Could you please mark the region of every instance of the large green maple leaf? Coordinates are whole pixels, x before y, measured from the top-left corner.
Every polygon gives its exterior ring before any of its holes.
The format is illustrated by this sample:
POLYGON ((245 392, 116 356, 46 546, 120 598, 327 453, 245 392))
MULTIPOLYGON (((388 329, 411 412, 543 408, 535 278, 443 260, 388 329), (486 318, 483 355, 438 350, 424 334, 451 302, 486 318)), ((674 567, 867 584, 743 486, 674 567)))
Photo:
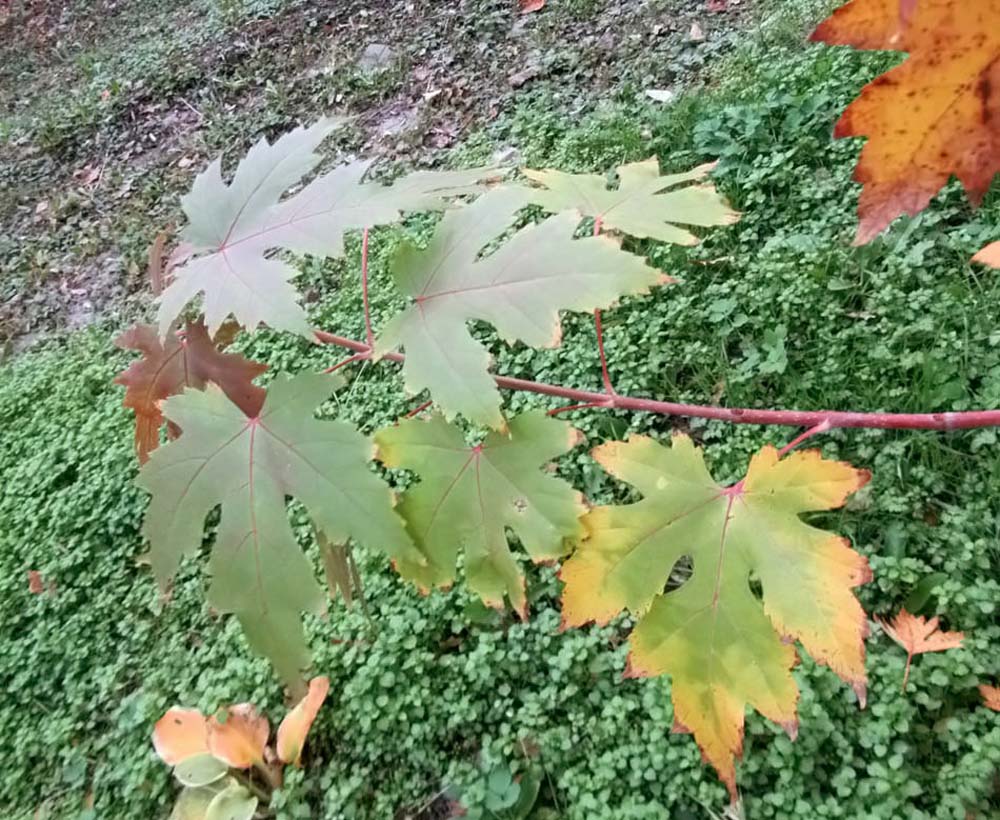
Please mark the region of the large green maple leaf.
POLYGON ((603 226, 635 237, 650 238, 681 245, 698 244, 698 237, 677 225, 712 226, 731 224, 738 220, 739 214, 731 209, 712 185, 702 182, 715 166, 711 164, 702 165, 688 172, 660 176, 658 158, 617 167, 617 187, 610 189, 606 176, 593 174, 572 174, 554 170, 523 169, 522 173, 541 187, 527 189, 532 202, 551 212, 577 210, 587 216, 600 219, 603 226))
POLYGON ((796 660, 794 640, 856 688, 863 703, 865 680, 864 653, 867 619, 851 589, 871 579, 867 561, 851 549, 847 540, 804 523, 799 516, 808 511, 834 509, 868 481, 869 474, 844 463, 824 460, 818 451, 797 452, 781 460, 773 447, 767 446, 752 458, 746 478, 732 487, 720 487, 708 473, 702 455, 687 436, 676 435, 669 449, 641 435, 595 448, 594 456, 611 474, 641 490, 644 499, 631 505, 596 507, 583 520, 589 535, 562 568, 564 624, 604 623, 625 609, 641 617, 632 634, 628 673, 633 676, 670 674, 676 724, 691 733, 736 798, 734 757, 741 753, 745 705, 750 705, 795 735, 798 690, 790 671, 796 660), (686 555, 692 560, 691 576, 677 588, 662 592, 677 562, 686 555), (760 599, 753 593, 751 578, 763 589, 760 599))
POLYGON ((218 610, 237 614, 253 647, 270 658, 285 680, 296 680, 309 658, 299 613, 320 610, 324 599, 311 565, 299 548, 287 517, 286 496, 297 498, 307 509, 317 527, 333 539, 343 541, 350 537, 402 559, 422 561, 392 507, 392 495, 385 483, 370 470, 372 443, 346 422, 317 420, 312 413, 339 384, 337 377, 309 373, 292 378, 279 375, 271 384, 258 416, 249 418, 212 384, 206 391, 188 390, 163 402, 163 414, 184 431, 180 438, 155 451, 140 472, 138 483, 152 494, 143 529, 149 540, 151 568, 162 586, 170 580, 182 556, 196 553, 202 543, 206 514, 221 504, 221 518, 210 561, 211 581, 207 599, 218 610))
POLYGON ((314 150, 341 120, 325 119, 308 128, 298 127, 271 144, 262 138, 240 162, 229 185, 223 180, 218 159, 199 175, 181 203, 189 222, 182 235, 196 258, 173 270, 173 280, 159 298, 158 318, 161 337, 191 299, 204 293, 204 311, 210 334, 231 314, 249 330, 261 323, 313 337, 305 313, 298 301, 298 292, 289 280, 297 274, 296 268, 267 253, 279 249, 330 257, 342 255, 345 231, 398 221, 404 211, 444 209, 450 197, 479 190, 478 182, 494 172, 488 169, 412 173, 389 185, 362 181, 371 163, 358 160, 338 167, 309 183, 302 191, 281 200, 281 195, 315 168, 322 159, 314 150))
POLYGON ((548 461, 571 450, 579 441, 579 434, 569 424, 548 417, 540 412, 529 412, 510 421, 509 435, 490 433, 480 445, 468 446, 461 430, 435 413, 429 420, 408 420, 375 434, 379 457, 387 466, 414 470, 421 481, 405 491, 398 509, 425 563, 402 559, 395 564, 401 575, 427 590, 435 586, 449 586, 453 581, 460 548, 464 553, 466 584, 491 606, 502 607, 505 593, 523 618, 527 608, 524 577, 509 550, 506 530, 512 531, 534 561, 552 560, 565 554, 568 540, 583 534, 579 518, 585 510, 581 495, 563 480, 539 469, 548 461))
POLYGON ((506 342, 518 340, 535 347, 556 347, 561 339, 560 310, 588 311, 608 307, 622 295, 647 292, 650 287, 671 280, 636 256, 623 252, 611 237, 572 239, 580 216, 566 213, 522 229, 492 252, 480 257, 482 250, 504 230, 527 201, 523 188, 498 188, 483 195, 473 204, 448 212, 425 250, 403 244, 392 261, 396 283, 414 302, 387 324, 375 346, 379 355, 402 345, 405 350, 404 376, 407 389, 414 394, 425 389, 449 419, 459 413, 476 422, 503 429, 499 392, 489 372, 490 355, 470 334, 466 322, 477 319, 491 323, 506 342))

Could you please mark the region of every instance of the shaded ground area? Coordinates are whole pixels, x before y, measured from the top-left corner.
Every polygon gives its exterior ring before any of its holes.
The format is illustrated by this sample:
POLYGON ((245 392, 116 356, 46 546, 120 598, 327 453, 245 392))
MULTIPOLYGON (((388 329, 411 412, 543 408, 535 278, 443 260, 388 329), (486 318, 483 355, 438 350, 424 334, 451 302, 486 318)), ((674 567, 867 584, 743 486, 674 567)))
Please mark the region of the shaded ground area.
MULTIPOLYGON (((707 3, 688 0, 559 0, 534 13, 519 14, 515 0, 467 0, 461 3, 318 0, 184 0, 152 7, 141 0, 66 3, 26 0, 10 4, 0 21, 0 338, 9 353, 29 347, 48 330, 83 327, 100 314, 129 315, 141 307, 145 250, 157 227, 178 221, 177 197, 208 158, 224 151, 231 157, 262 136, 270 137, 329 111, 352 114, 354 124, 340 140, 340 150, 421 165, 440 163, 463 138, 511 112, 526 95, 546 95, 547 104, 575 119, 606 99, 652 92, 667 100, 735 42, 740 26, 753 19, 753 2, 707 3)), ((500 148, 495 159, 516 164, 520 154, 515 145, 500 148)))

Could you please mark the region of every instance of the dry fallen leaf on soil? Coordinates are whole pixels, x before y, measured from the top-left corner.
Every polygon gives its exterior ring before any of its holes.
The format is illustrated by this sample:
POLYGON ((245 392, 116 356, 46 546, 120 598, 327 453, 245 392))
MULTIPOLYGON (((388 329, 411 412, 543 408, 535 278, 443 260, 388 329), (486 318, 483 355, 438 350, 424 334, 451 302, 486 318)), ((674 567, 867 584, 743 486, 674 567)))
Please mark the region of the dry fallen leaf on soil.
POLYGON ((960 647, 964 636, 963 632, 938 632, 939 618, 935 617, 928 620, 920 616, 915 616, 902 609, 891 623, 875 617, 890 638, 907 650, 908 654, 902 687, 905 693, 912 661, 915 655, 928 652, 939 651, 960 647))

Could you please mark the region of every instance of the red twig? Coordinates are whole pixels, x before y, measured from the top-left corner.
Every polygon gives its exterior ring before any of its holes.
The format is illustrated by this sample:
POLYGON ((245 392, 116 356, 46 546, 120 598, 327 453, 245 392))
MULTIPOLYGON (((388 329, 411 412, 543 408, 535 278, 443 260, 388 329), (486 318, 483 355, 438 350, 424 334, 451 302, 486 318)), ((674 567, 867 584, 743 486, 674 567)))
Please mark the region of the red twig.
POLYGON ((355 362, 368 359, 371 355, 370 350, 353 355, 324 370, 324 374, 330 374, 335 372, 341 368, 355 362))
POLYGON ((570 412, 575 410, 590 409, 605 406, 604 404, 591 403, 587 403, 575 404, 559 407, 548 411, 546 415, 553 416, 566 412, 570 412))
MULTIPOLYGON (((872 413, 845 411, 817 411, 729 408, 706 405, 684 404, 582 390, 516 378, 495 376, 495 383, 502 388, 553 396, 596 407, 718 420, 738 424, 780 425, 814 428, 825 422, 829 429, 848 428, 949 430, 1000 427, 1000 409, 936 413, 872 413)), ((367 343, 316 330, 316 338, 323 343, 336 345, 370 356, 371 350, 367 343)), ((386 353, 382 358, 397 362, 406 360, 402 353, 386 353)))
POLYGON ((362 253, 361 266, 363 301, 367 343, 370 350, 374 348, 374 337, 371 319, 368 286, 368 259, 369 237, 369 230, 367 227, 363 230, 362 239, 362 253))

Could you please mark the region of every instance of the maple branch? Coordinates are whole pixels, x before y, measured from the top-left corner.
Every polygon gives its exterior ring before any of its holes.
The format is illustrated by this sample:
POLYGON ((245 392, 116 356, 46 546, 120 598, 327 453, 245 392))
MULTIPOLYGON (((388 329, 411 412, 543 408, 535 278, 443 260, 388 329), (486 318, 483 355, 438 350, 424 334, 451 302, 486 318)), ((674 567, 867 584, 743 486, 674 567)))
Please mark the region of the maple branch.
POLYGON ((366 339, 369 349, 374 348, 374 337, 371 319, 368 286, 368 259, 369 237, 369 228, 365 227, 363 231, 362 238, 362 249, 361 268, 364 315, 366 331, 366 339))
MULTIPOLYGON (((572 400, 596 408, 625 410, 723 421, 736 424, 776 425, 814 428, 824 423, 831 429, 842 428, 933 430, 945 431, 1000 426, 1000 409, 951 412, 919 413, 888 413, 820 410, 816 411, 735 408, 670 402, 569 388, 563 386, 504 376, 493 376, 496 383, 500 388, 529 392, 572 400)), ((315 329, 317 341, 335 345, 364 354, 363 358, 371 357, 371 349, 366 343, 315 329)), ((390 352, 380 358, 402 363, 406 357, 402 353, 390 352)))

